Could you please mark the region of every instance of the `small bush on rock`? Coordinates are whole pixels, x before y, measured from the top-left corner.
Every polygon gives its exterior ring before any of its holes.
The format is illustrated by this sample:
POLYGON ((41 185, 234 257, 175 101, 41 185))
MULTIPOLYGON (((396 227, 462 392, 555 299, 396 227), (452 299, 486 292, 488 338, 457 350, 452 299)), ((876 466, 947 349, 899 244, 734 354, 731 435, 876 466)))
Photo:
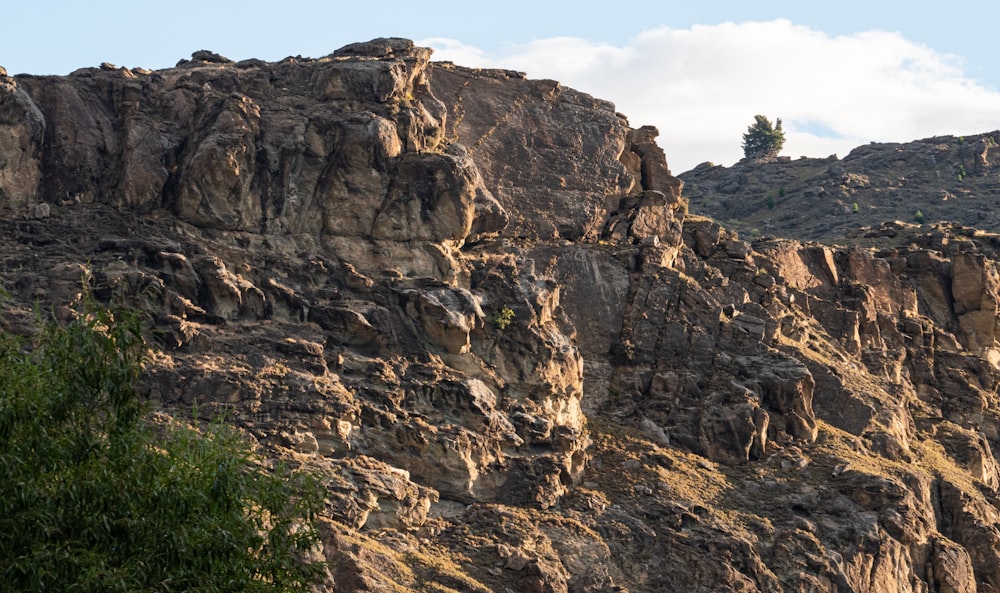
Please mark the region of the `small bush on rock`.
POLYGON ((515 316, 515 313, 509 306, 505 305, 503 307, 497 310, 493 318, 493 323, 496 328, 500 330, 506 329, 512 322, 515 316))

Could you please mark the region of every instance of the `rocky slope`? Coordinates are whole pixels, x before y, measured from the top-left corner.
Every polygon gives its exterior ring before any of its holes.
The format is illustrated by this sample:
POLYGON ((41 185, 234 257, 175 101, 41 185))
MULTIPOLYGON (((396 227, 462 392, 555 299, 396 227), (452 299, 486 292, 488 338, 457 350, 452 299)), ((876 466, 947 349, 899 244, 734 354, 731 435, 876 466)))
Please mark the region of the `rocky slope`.
POLYGON ((122 298, 151 312, 156 347, 143 389, 163 410, 209 417, 222 409, 270 454, 321 472, 330 492, 323 527, 329 591, 686 591, 991 591, 1000 588, 1000 473, 992 450, 998 446, 997 236, 954 226, 925 229, 899 224, 875 232, 882 248, 832 247, 777 238, 749 243, 706 217, 689 215, 681 181, 671 175, 653 128, 633 128, 610 104, 549 81, 428 61, 431 53, 397 38, 346 46, 326 58, 238 62, 200 51, 174 68, 153 72, 103 66, 60 77, 0 77, 0 276, 9 295, 2 323, 17 328, 37 301, 68 317, 85 284, 100 299, 122 298))
POLYGON ((994 232, 1000 230, 1000 219, 995 212, 995 202, 1000 193, 997 170, 1000 159, 1000 130, 968 137, 943 136, 905 143, 872 144, 856 148, 841 160, 834 156, 824 159, 779 157, 763 164, 747 158, 728 168, 704 163, 680 176, 685 182, 685 196, 690 202, 692 211, 715 218, 723 224, 746 235, 786 237, 844 244, 865 228, 897 220, 912 223, 953 222, 994 232))

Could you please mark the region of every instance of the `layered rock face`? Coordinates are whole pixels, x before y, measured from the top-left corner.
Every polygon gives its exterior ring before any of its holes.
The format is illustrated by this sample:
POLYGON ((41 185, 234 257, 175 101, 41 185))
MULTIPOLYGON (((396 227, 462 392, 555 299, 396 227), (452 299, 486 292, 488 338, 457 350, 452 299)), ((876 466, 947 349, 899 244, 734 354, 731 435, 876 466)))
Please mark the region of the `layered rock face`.
POLYGON ((85 286, 100 299, 122 299, 151 313, 156 347, 143 384, 150 401, 176 415, 225 413, 270 455, 318 471, 329 488, 323 537, 331 591, 990 591, 1000 586, 998 514, 997 313, 1000 290, 995 236, 958 227, 890 225, 868 233, 881 248, 842 248, 775 239, 749 242, 707 218, 689 215, 681 181, 671 175, 653 128, 634 128, 605 101, 515 72, 430 63, 430 52, 398 38, 346 46, 325 58, 232 62, 207 51, 157 73, 104 66, 61 77, 0 77, 0 275, 9 294, 2 322, 17 329, 38 300, 69 317, 85 286))

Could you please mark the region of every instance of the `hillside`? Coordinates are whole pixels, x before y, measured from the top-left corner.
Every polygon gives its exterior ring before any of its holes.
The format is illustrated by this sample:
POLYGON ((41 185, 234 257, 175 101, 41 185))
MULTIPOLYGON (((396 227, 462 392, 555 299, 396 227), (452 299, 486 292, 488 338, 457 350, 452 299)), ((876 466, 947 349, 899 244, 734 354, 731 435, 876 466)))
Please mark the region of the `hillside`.
MULTIPOLYGON (((85 282, 99 299, 123 298, 151 313, 155 351, 143 382, 145 396, 168 414, 214 416, 222 410, 266 453, 321 472, 329 495, 322 522, 329 591, 542 592, 766 591, 965 592, 1000 589, 1000 469, 992 452, 999 444, 997 315, 1000 290, 995 235, 953 226, 892 225, 879 248, 801 243, 821 235, 749 241, 706 216, 710 185, 736 171, 705 168, 674 178, 649 126, 634 128, 610 103, 545 80, 430 61, 430 51, 398 38, 349 45, 324 58, 233 62, 206 51, 160 72, 104 65, 60 77, 0 77, 0 278, 7 293, 1 323, 15 330, 31 317, 35 302, 69 319, 85 282)), ((743 169, 747 185, 786 187, 774 213, 807 192, 789 178, 826 178, 837 163, 790 161, 743 169)), ((996 188, 999 169, 967 170, 967 182, 996 188)), ((814 210, 812 234, 853 214, 814 210)), ((867 167, 868 184, 901 174, 867 167)), ((751 221, 759 210, 711 216, 751 221)))
POLYGON ((834 243, 863 234, 858 230, 889 222, 930 223, 946 221, 991 232, 1000 231, 1000 218, 994 210, 1000 193, 997 171, 1000 161, 1000 130, 968 137, 943 136, 899 144, 872 144, 856 148, 841 160, 833 156, 825 159, 780 157, 764 164, 747 158, 728 168, 705 163, 680 175, 692 211, 715 219, 747 236, 774 236, 834 243))

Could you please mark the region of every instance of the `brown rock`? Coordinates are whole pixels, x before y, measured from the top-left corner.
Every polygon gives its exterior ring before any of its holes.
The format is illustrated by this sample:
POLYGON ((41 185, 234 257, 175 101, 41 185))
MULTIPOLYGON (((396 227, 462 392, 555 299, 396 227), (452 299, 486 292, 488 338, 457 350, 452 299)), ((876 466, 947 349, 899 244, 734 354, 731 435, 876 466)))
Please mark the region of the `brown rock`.
POLYGON ((192 53, 191 58, 193 61, 197 61, 210 63, 223 64, 233 63, 233 61, 218 54, 207 50, 200 50, 192 53))
POLYGON ((540 561, 534 561, 526 565, 523 590, 524 593, 568 593, 567 576, 564 567, 540 561))
POLYGON ((250 97, 230 97, 224 101, 212 118, 199 121, 198 128, 204 136, 193 141, 190 155, 180 177, 175 207, 178 217, 194 224, 230 230, 255 228, 261 224, 262 204, 251 188, 257 155, 255 147, 260 141, 260 108, 250 97))
POLYGON ((631 232, 633 236, 642 241, 648 238, 654 238, 658 240, 667 239, 674 242, 679 234, 679 223, 675 220, 673 211, 666 195, 656 190, 650 190, 643 193, 638 209, 632 224, 631 232))
POLYGON ((435 65, 431 72, 435 93, 448 108, 449 133, 469 149, 493 195, 511 216, 505 235, 549 238, 556 236, 572 239, 598 232, 617 200, 638 187, 638 180, 618 161, 627 144, 628 128, 610 104, 552 82, 511 78, 507 72, 463 69, 452 65, 435 65), (593 126, 559 125, 554 122, 579 122, 590 121, 593 126), (500 117, 510 123, 499 127, 494 124, 500 117))
POLYGON ((817 425, 812 406, 813 394, 815 383, 811 374, 805 366, 791 360, 776 362, 761 370, 758 379, 761 384, 763 401, 768 408, 772 410, 771 420, 778 429, 797 439, 807 442, 815 441, 818 433, 817 425))
POLYGON ((977 591, 975 575, 968 553, 965 549, 951 541, 942 538, 934 540, 930 559, 928 563, 928 579, 936 585, 936 590, 942 593, 971 593, 977 591))
POLYGON ((939 429, 938 437, 951 457, 957 461, 961 466, 967 469, 972 476, 994 491, 1000 488, 1000 468, 993 454, 988 440, 983 435, 951 425, 945 424, 939 429))
POLYGON ((472 161, 453 159, 446 155, 420 155, 403 155, 397 164, 398 181, 388 186, 388 193, 370 226, 372 237, 377 240, 406 241, 413 240, 439 243, 449 241, 461 242, 470 234, 476 209, 477 192, 484 193, 478 173, 475 169, 462 171, 459 167, 472 161))
POLYGON ((470 333, 485 316, 476 298, 469 292, 464 290, 444 288, 430 291, 411 291, 407 293, 413 298, 407 306, 407 313, 421 324, 427 338, 431 343, 441 347, 451 354, 464 354, 470 351, 470 333))
POLYGON ((960 253, 953 258, 951 263, 952 281, 951 289, 955 304, 955 313, 960 314, 971 311, 978 311, 985 293, 985 287, 986 277, 983 257, 960 253))
POLYGON ((724 249, 727 256, 733 259, 746 259, 751 251, 750 245, 746 241, 733 240, 725 241, 724 249))
POLYGON ((194 262, 193 269, 197 271, 200 282, 201 299, 208 314, 220 321, 230 321, 238 319, 260 319, 265 317, 266 313, 263 293, 249 281, 237 274, 230 272, 223 261, 214 257, 206 257, 194 262))
POLYGON ((722 234, 722 229, 718 224, 712 223, 704 223, 695 228, 693 232, 694 246, 697 253, 702 257, 710 257, 714 253, 722 234))

